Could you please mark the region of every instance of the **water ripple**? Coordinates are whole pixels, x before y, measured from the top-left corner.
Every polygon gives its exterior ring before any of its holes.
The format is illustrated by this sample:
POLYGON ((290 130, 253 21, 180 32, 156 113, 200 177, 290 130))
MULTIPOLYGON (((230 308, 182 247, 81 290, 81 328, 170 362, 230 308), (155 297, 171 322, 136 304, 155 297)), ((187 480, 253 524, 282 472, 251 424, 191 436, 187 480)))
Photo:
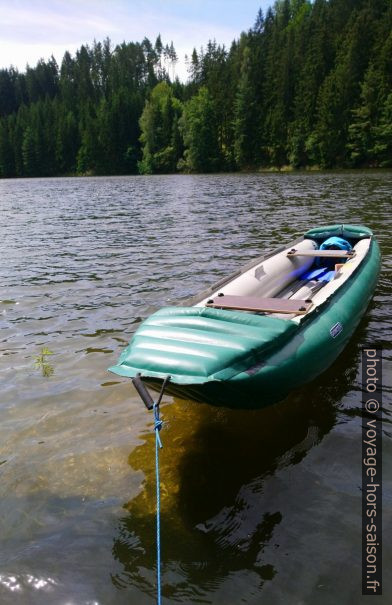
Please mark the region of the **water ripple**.
MULTIPOLYGON (((251 603, 322 602, 319 585, 327 585, 330 602, 350 602, 360 590, 360 478, 357 471, 360 448, 360 349, 363 343, 378 343, 384 347, 385 375, 391 367, 391 207, 392 173, 386 172, 201 175, 0 181, 0 350, 1 410, 0 441, 0 529, 4 543, 0 581, 0 601, 6 605, 13 603, 153 604, 155 584, 153 433, 150 420, 128 382, 111 380, 105 368, 114 362, 142 319, 159 307, 186 299, 261 253, 320 223, 351 222, 369 225, 379 239, 384 257, 377 291, 365 317, 347 349, 329 371, 270 410, 241 413, 176 401, 164 407, 162 524, 164 597, 178 603, 251 603), (45 347, 52 353, 47 360, 53 370, 46 377, 34 361, 45 347)), ((390 431, 384 430, 384 465, 391 462, 390 431)), ((384 479, 385 511, 390 513, 391 485, 384 479)), ((391 549, 384 540, 384 568, 392 565, 391 549)), ((390 587, 385 587, 386 603, 392 600, 390 587)), ((385 402, 385 417, 389 419, 390 407, 385 402)))

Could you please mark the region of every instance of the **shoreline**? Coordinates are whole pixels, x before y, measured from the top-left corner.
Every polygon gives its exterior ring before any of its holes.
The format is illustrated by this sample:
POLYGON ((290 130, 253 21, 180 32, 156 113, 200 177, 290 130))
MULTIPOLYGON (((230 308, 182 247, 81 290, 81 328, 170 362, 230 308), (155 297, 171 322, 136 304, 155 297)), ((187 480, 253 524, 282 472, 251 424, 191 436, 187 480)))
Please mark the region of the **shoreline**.
POLYGON ((239 170, 212 172, 178 172, 164 173, 142 174, 137 173, 119 174, 95 174, 91 172, 83 174, 72 173, 53 175, 0 177, 0 181, 39 179, 86 178, 137 177, 152 177, 175 176, 227 175, 266 174, 294 174, 292 175, 301 174, 302 175, 307 174, 360 173, 364 172, 373 173, 385 173, 392 172, 392 167, 370 167, 352 168, 346 167, 324 168, 316 167, 294 168, 290 166, 275 167, 257 167, 239 170))

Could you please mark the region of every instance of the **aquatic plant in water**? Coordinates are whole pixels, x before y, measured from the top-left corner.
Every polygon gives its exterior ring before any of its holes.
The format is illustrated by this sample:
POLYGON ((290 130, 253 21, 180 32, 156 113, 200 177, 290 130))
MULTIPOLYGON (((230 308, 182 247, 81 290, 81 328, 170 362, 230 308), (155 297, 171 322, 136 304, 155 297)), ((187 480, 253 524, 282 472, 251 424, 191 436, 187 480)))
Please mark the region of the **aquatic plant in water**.
POLYGON ((47 357, 54 354, 54 353, 47 348, 43 346, 39 355, 34 356, 35 362, 35 368, 42 370, 42 374, 45 378, 51 376, 54 372, 54 367, 47 361, 47 357))

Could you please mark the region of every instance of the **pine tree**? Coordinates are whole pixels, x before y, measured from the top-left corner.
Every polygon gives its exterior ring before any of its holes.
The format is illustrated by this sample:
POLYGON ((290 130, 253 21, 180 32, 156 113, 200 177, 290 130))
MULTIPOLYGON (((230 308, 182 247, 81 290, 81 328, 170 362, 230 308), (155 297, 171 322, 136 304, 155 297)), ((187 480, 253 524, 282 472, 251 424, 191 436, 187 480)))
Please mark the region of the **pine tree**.
POLYGON ((392 93, 390 93, 385 100, 383 107, 380 121, 378 125, 374 127, 373 131, 374 137, 374 145, 372 149, 372 152, 380 167, 392 167, 392 93))
POLYGON ((27 127, 24 134, 23 139, 22 147, 23 165, 23 174, 27 176, 35 176, 38 171, 38 167, 37 146, 33 131, 31 127, 27 127))
POLYGON ((255 91, 251 81, 250 68, 250 51, 249 47, 245 47, 243 54, 240 77, 235 101, 234 124, 234 149, 235 161, 240 168, 250 166, 254 161, 254 153, 253 149, 254 139, 254 129, 257 118, 256 109, 255 91))
POLYGON ((0 177, 11 177, 15 176, 15 169, 14 156, 12 147, 12 143, 10 138, 9 125, 9 121, 7 118, 3 118, 0 122, 0 177))

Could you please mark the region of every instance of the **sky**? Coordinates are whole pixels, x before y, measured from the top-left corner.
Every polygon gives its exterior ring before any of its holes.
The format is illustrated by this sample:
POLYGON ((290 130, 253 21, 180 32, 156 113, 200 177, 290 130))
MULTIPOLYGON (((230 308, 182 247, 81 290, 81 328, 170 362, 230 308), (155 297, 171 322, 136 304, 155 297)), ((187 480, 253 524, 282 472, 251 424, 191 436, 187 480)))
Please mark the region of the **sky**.
POLYGON ((82 44, 91 44, 94 40, 101 41, 108 36, 114 45, 122 42, 141 41, 146 35, 153 43, 159 33, 164 44, 173 41, 179 60, 175 73, 184 81, 186 77, 185 54, 190 56, 194 47, 198 49, 212 39, 229 47, 232 41, 253 25, 259 8, 265 12, 274 0, 78 0, 0 0, 0 68, 14 67, 23 72, 28 64, 33 67, 41 57, 46 60, 53 54, 59 65, 66 50, 74 54, 82 44))

